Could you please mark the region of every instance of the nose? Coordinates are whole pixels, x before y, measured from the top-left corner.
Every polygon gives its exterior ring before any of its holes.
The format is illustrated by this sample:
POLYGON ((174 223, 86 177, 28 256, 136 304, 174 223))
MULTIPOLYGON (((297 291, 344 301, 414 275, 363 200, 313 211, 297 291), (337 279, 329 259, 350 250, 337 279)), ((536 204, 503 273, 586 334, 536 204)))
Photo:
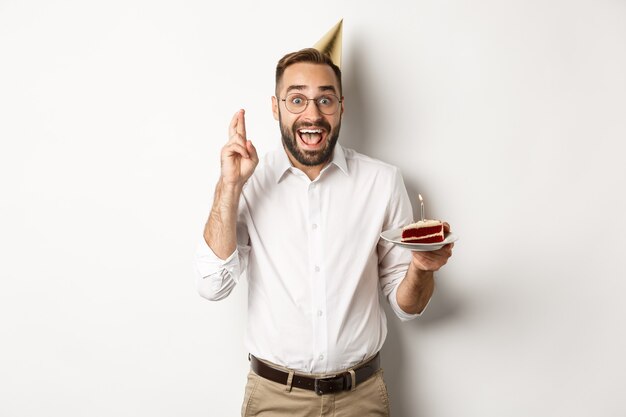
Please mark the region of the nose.
POLYGON ((322 118, 322 114, 318 108, 316 100, 312 99, 309 99, 306 107, 303 113, 303 116, 307 119, 318 120, 322 118))

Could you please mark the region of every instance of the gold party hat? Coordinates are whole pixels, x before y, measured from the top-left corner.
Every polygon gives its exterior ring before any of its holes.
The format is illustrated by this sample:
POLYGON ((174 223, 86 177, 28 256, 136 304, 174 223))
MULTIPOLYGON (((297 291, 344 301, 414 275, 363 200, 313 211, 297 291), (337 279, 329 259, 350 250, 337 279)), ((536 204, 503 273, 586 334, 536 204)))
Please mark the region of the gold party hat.
POLYGON ((342 34, 343 18, 338 23, 329 30, 313 47, 315 49, 330 56, 334 64, 341 68, 342 42, 342 34))

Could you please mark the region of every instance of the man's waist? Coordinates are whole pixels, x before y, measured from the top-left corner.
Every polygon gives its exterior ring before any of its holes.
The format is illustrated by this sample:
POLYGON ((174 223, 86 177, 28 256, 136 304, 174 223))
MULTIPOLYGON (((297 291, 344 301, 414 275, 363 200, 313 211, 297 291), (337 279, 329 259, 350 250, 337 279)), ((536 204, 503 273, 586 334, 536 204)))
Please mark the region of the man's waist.
POLYGON ((297 326, 291 322, 283 326, 290 331, 281 332, 275 328, 279 326, 267 324, 264 316, 262 321, 257 317, 250 317, 247 330, 245 345, 246 351, 259 358, 301 373, 312 374, 331 373, 354 367, 364 360, 374 356, 383 346, 387 331, 385 320, 372 314, 367 320, 358 322, 361 327, 355 325, 345 326, 342 332, 338 333, 332 331, 312 333, 308 332, 309 325, 301 325, 297 326), (330 340, 335 341, 324 349, 319 347, 321 342, 330 340), (265 332, 260 330, 270 328, 265 332))
POLYGON ((314 391, 319 395, 355 389, 360 383, 364 382, 380 369, 380 356, 378 352, 376 355, 358 364, 353 367, 326 374, 317 374, 305 373, 280 366, 264 360, 259 359, 252 355, 249 355, 252 370, 258 375, 266 379, 291 387, 295 387, 314 391))

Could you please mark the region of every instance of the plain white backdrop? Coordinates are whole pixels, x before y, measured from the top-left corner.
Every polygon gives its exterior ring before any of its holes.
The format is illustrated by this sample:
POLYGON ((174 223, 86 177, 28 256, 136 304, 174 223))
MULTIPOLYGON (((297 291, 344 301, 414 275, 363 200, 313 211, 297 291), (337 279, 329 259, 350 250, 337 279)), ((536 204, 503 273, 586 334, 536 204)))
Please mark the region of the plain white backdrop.
POLYGON ((0 415, 10 417, 43 416, 238 416, 248 364, 243 346, 246 315, 245 282, 226 300, 212 304, 196 295, 192 258, 209 210, 229 120, 237 109, 246 108, 248 133, 262 154, 279 143, 278 129, 270 110, 275 63, 284 53, 312 45, 342 17, 345 112, 341 140, 343 145, 400 166, 411 197, 425 195, 427 215, 448 220, 460 237, 452 260, 439 274, 435 297, 422 317, 404 324, 388 313, 390 333, 382 356, 395 417, 625 416, 626 326, 624 246, 626 105, 626 2, 618 0, 476 1, 395 0, 370 4, 354 1, 287 2, 231 2, 119 0, 105 2, 0 0, 0 415))

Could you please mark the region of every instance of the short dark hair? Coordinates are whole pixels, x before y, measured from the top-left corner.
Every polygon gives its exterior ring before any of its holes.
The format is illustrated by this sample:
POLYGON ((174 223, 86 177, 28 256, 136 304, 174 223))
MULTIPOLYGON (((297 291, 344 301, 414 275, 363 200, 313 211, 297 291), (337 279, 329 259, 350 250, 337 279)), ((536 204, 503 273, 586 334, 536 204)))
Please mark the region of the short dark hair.
POLYGON ((334 64, 330 56, 313 48, 307 48, 294 52, 290 53, 282 57, 279 61, 276 68, 276 93, 278 96, 278 86, 287 67, 294 64, 303 62, 307 63, 322 64, 330 66, 334 72, 338 81, 339 87, 339 94, 341 97, 342 91, 342 86, 341 71, 339 67, 334 64))

